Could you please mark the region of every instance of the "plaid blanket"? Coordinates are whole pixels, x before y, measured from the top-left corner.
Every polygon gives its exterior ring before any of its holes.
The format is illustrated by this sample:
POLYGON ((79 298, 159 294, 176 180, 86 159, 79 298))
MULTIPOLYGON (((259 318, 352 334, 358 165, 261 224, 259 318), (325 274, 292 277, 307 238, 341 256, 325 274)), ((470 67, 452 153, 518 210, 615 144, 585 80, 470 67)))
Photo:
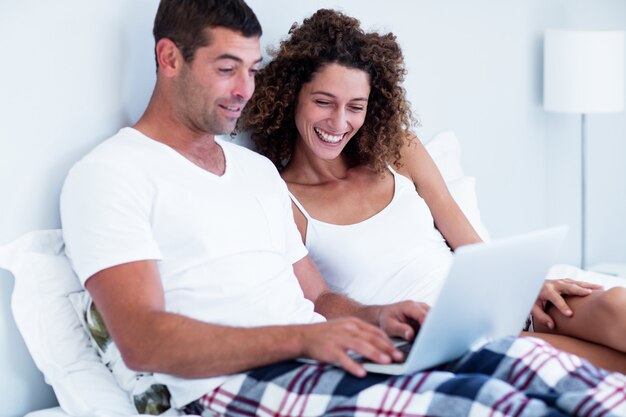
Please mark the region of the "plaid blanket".
POLYGON ((268 416, 276 417, 299 416, 371 417, 420 416, 460 417, 465 416, 533 416, 576 416, 595 417, 626 416, 626 375, 604 371, 576 356, 561 352, 539 339, 510 337, 491 342, 455 361, 435 370, 396 377, 372 374, 364 378, 353 377, 330 365, 316 365, 286 362, 260 368, 230 380, 185 408, 186 413, 207 416, 268 416))

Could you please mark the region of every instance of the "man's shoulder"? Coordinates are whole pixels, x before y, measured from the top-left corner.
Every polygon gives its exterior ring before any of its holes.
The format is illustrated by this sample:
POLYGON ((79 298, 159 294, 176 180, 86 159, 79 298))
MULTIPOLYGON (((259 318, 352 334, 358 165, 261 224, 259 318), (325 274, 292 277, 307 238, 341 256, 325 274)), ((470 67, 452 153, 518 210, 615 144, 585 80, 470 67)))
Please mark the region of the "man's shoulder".
POLYGON ((76 163, 76 165, 95 163, 99 163, 115 165, 123 164, 127 161, 136 160, 137 154, 142 152, 141 146, 137 136, 137 132, 131 128, 123 128, 114 135, 106 139, 94 148, 76 163))
POLYGON ((156 142, 144 136, 133 128, 125 127, 112 136, 104 140, 74 164, 70 170, 69 175, 79 171, 81 175, 106 171, 110 176, 118 174, 127 176, 149 171, 159 164, 159 148, 156 142))
POLYGON ((133 128, 123 128, 119 132, 100 143, 71 167, 65 180, 63 189, 98 187, 102 188, 106 184, 117 184, 121 182, 133 183, 143 186, 150 180, 146 173, 150 171, 152 158, 148 157, 150 150, 150 144, 144 143, 133 128))
POLYGON ((63 183, 61 194, 61 211, 67 211, 68 207, 87 207, 93 211, 99 206, 105 205, 112 201, 132 201, 144 205, 148 205, 155 191, 154 167, 156 163, 153 158, 146 155, 151 151, 151 144, 135 133, 134 129, 123 128, 116 134, 102 142, 71 167, 63 183))

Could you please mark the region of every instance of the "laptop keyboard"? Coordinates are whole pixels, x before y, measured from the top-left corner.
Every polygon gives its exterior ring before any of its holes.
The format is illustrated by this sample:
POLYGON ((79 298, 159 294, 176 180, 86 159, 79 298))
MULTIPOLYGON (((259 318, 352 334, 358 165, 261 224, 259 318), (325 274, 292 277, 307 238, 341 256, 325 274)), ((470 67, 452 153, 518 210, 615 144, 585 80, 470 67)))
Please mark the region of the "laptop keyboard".
POLYGON ((409 353, 412 347, 412 343, 406 342, 395 347, 404 354, 404 358, 403 362, 405 361, 408 356, 409 353))
MULTIPOLYGON (((395 347, 404 355, 404 358, 400 361, 393 363, 404 363, 408 356, 412 346, 412 343, 402 340, 401 341, 394 343, 395 347)), ((371 360, 353 352, 349 351, 348 353, 352 359, 359 363, 374 363, 371 360)))

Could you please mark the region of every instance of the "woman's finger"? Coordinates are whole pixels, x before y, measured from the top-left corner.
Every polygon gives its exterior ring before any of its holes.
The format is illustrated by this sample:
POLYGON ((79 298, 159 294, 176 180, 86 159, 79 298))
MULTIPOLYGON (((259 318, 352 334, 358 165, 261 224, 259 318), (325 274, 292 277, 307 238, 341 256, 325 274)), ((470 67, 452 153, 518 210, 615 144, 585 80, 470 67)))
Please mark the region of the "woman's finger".
POLYGON ((560 294, 572 295, 579 296, 585 296, 590 294, 594 291, 592 289, 581 286, 577 283, 562 282, 554 289, 560 294))
MULTIPOLYGON (((564 315, 570 317, 573 313, 573 312, 562 296, 558 294, 554 294, 549 300, 552 304, 555 307, 564 315)), ((587 292, 586 294, 583 295, 587 295, 587 292)))
POLYGON ((531 312, 534 321, 538 323, 542 323, 549 328, 552 329, 554 328, 554 324, 550 316, 543 311, 543 310, 539 305, 535 304, 532 309, 531 312))
POLYGON ((605 288, 601 285, 596 284, 583 281, 572 280, 568 280, 575 284, 576 284, 581 287, 593 290, 601 290, 605 288))

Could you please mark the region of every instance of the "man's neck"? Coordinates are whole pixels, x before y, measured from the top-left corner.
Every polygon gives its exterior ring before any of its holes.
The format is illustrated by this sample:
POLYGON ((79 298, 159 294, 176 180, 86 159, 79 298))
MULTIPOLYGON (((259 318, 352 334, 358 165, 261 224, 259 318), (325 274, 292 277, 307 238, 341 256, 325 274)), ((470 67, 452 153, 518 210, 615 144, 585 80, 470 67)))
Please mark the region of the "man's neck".
POLYGON ((169 112, 156 112, 149 106, 145 113, 133 127, 147 137, 164 144, 175 150, 187 159, 201 168, 216 175, 220 176, 224 174, 226 166, 225 157, 224 153, 220 145, 215 141, 215 135, 197 132, 189 129, 178 121, 168 117, 169 112))

